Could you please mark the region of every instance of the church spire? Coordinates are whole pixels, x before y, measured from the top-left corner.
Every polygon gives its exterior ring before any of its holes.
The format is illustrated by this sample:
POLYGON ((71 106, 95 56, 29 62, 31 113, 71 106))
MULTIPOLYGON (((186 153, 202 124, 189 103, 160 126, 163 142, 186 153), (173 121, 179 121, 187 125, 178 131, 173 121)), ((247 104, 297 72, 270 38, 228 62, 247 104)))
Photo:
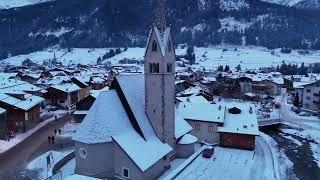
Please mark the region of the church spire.
POLYGON ((165 31, 166 25, 165 8, 166 0, 156 0, 155 16, 155 20, 154 24, 158 29, 162 34, 165 31))

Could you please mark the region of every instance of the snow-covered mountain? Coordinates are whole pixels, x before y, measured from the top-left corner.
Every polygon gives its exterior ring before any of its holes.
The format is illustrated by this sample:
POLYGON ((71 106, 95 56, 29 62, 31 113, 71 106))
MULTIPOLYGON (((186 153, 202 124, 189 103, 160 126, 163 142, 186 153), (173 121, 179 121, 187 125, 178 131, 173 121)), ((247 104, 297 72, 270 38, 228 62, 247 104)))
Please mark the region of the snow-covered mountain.
MULTIPOLYGON (((144 47, 153 16, 153 5, 150 0, 55 0, 39 5, 25 6, 18 9, 14 8, 4 10, 0 10, 0 60, 12 55, 30 53, 41 50, 48 47, 57 46, 64 48, 72 47, 77 48, 120 47, 128 46, 137 47, 144 47)), ((320 10, 307 10, 263 2, 259 0, 176 0, 167 2, 167 22, 171 25, 176 44, 185 43, 201 46, 228 44, 264 46, 271 49, 284 47, 296 49, 320 49, 320 20, 320 10)), ((312 0, 300 0, 299 4, 305 2, 312 2, 312 0)), ((43 0, 28 0, 35 2, 43 2, 43 0)), ((23 2, 20 0, 10 0, 14 2, 23 2)), ((281 4, 280 0, 273 0, 281 4)), ((5 1, 0 0, 1 4, 5 1)))
POLYGON ((270 3, 278 4, 287 6, 292 7, 302 8, 309 9, 315 9, 320 8, 320 0, 260 0, 262 1, 270 3))
POLYGON ((41 3, 49 1, 53 1, 51 0, 0 0, 0 9, 7 9, 16 7, 20 7, 30 5, 41 3))

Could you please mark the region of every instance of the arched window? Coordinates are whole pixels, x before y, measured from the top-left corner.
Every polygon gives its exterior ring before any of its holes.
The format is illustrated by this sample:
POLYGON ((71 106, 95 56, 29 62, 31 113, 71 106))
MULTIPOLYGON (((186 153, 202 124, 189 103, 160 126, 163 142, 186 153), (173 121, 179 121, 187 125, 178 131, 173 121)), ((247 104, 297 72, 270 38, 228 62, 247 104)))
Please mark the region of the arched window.
POLYGON ((157 44, 155 40, 153 40, 152 47, 152 51, 157 51, 157 44))
POLYGON ((159 73, 159 63, 150 63, 149 66, 149 73, 159 73))
POLYGON ((170 40, 169 39, 168 43, 167 47, 168 45, 168 51, 171 52, 172 50, 172 44, 170 40))

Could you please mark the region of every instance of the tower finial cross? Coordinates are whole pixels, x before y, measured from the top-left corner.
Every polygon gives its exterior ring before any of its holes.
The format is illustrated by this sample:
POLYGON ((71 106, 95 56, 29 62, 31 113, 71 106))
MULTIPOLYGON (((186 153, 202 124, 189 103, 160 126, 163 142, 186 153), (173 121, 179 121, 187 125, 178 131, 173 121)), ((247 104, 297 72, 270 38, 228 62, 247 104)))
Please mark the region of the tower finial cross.
POLYGON ((166 0, 156 0, 155 17, 155 25, 162 34, 165 31, 166 25, 165 8, 166 0))

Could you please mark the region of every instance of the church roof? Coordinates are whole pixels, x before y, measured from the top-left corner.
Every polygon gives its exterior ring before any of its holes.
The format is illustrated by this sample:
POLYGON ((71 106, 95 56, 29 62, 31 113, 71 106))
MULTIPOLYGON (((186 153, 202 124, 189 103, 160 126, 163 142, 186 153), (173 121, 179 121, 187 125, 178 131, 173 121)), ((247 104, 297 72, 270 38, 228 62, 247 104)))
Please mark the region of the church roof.
POLYGON ((143 172, 150 167, 171 151, 173 149, 167 144, 162 142, 156 135, 145 113, 144 75, 116 76, 116 80, 119 86, 108 91, 102 91, 89 111, 84 120, 73 137, 73 140, 89 144, 94 144, 115 141, 133 161, 143 172), (128 117, 128 109, 125 108, 129 108, 134 114, 134 121, 128 117), (135 129, 136 123, 138 127, 142 131, 142 135, 135 129), (125 107, 124 102, 127 102, 129 107, 125 107))
MULTIPOLYGON (((148 50, 148 46, 151 40, 153 32, 154 34, 155 32, 157 39, 157 40, 159 44, 162 55, 165 56, 166 51, 168 44, 168 43, 170 36, 171 28, 169 27, 167 27, 163 33, 160 32, 156 26, 152 26, 154 27, 150 30, 149 35, 147 40, 147 44, 146 51, 148 50)), ((146 55, 146 52, 145 53, 146 55)))
POLYGON ((123 132, 130 129, 131 127, 129 119, 115 90, 111 90, 109 91, 102 91, 94 103, 81 124, 77 130, 77 131, 73 137, 73 140, 78 141, 83 143, 92 144, 108 142, 112 142, 112 136, 123 132))

